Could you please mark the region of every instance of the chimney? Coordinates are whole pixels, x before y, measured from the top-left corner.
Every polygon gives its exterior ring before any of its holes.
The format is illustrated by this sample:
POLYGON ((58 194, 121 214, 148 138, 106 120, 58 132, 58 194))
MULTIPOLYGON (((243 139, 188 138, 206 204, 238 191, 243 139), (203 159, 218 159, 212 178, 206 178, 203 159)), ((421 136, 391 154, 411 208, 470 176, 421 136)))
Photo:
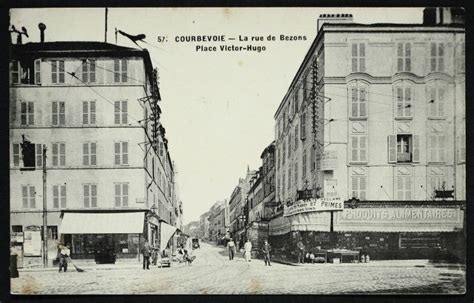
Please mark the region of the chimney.
POLYGON ((424 9, 423 14, 423 25, 437 25, 458 24, 465 24, 465 13, 463 8, 447 7, 429 7, 424 9))
POLYGON ((317 31, 319 32, 324 23, 335 23, 339 24, 344 23, 353 23, 353 15, 351 14, 320 14, 320 15, 317 21, 317 31))
POLYGON ((44 43, 44 32, 46 29, 46 25, 42 23, 40 23, 39 22, 38 27, 40 31, 40 42, 43 43, 44 43))

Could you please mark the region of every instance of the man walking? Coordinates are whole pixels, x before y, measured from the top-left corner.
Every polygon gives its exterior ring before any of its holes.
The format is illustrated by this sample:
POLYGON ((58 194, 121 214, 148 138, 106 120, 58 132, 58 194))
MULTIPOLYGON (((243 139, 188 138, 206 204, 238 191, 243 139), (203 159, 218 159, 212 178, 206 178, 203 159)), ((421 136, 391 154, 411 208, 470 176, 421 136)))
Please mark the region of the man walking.
POLYGON ((235 252, 235 244, 233 240, 232 241, 232 237, 227 244, 228 251, 229 255, 229 260, 233 260, 235 252))
POLYGON ((267 240, 265 240, 264 243, 263 249, 262 249, 265 265, 266 266, 271 266, 270 259, 270 253, 271 247, 267 240))
POLYGON ((61 272, 63 268, 65 273, 67 270, 68 260, 70 255, 70 251, 69 244, 66 246, 59 244, 58 247, 60 251, 59 256, 59 272, 61 272))
POLYGON ((248 238, 246 242, 244 245, 244 251, 245 260, 249 262, 251 261, 251 256, 252 244, 248 238))
POLYGON ((305 247, 300 238, 297 244, 298 252, 298 263, 304 263, 305 251, 305 247))
POLYGON ((150 261, 150 255, 151 247, 148 241, 149 240, 145 240, 145 243, 143 249, 142 247, 143 263, 143 267, 144 271, 146 269, 144 268, 149 269, 150 261))

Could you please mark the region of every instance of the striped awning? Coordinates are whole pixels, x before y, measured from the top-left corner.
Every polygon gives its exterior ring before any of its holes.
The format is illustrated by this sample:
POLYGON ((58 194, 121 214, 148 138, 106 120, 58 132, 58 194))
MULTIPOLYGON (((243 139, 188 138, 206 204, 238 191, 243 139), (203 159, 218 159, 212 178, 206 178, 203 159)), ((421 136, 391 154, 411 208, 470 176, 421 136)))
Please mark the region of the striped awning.
POLYGON ((139 212, 106 212, 102 213, 78 212, 73 212, 69 213, 65 212, 59 229, 59 234, 139 234, 143 233, 144 227, 145 211, 139 212))

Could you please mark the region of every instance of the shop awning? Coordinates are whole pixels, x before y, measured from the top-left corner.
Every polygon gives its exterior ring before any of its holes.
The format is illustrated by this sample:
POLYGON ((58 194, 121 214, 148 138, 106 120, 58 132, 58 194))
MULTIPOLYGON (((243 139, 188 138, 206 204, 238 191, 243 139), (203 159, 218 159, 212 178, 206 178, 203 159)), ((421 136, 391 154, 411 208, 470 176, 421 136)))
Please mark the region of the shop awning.
POLYGON ((123 212, 105 213, 73 212, 69 213, 65 212, 59 229, 59 234, 139 234, 143 233, 144 225, 144 212, 123 212))
POLYGON ((177 230, 177 228, 164 222, 161 222, 160 224, 161 228, 160 233, 161 233, 160 244, 160 250, 162 251, 166 248, 169 241, 174 234, 177 230))

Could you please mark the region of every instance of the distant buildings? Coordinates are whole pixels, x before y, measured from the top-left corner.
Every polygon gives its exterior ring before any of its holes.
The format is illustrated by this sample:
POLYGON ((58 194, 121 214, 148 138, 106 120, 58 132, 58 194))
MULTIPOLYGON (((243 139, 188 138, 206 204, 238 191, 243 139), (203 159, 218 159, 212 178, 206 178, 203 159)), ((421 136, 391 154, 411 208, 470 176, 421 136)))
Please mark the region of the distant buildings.
POLYGON ((57 242, 70 243, 73 258, 94 258, 100 248, 119 258, 137 257, 140 243, 147 239, 157 247, 160 242, 160 227, 164 224, 179 228, 183 210, 175 191, 174 166, 170 156, 165 130, 159 119, 161 112, 159 105, 161 99, 149 53, 145 50, 135 49, 105 43, 82 42, 43 42, 11 45, 10 70, 10 222, 13 242, 20 253, 29 259, 25 263, 35 264, 41 261, 41 239, 31 244, 23 234, 40 230, 43 224, 43 213, 47 215, 47 230, 49 262, 57 256, 57 242), (24 139, 32 143, 32 153, 28 154, 24 139), (43 161, 46 161, 46 183, 43 184, 43 161), (33 167, 24 167, 24 161, 33 160, 33 167))

